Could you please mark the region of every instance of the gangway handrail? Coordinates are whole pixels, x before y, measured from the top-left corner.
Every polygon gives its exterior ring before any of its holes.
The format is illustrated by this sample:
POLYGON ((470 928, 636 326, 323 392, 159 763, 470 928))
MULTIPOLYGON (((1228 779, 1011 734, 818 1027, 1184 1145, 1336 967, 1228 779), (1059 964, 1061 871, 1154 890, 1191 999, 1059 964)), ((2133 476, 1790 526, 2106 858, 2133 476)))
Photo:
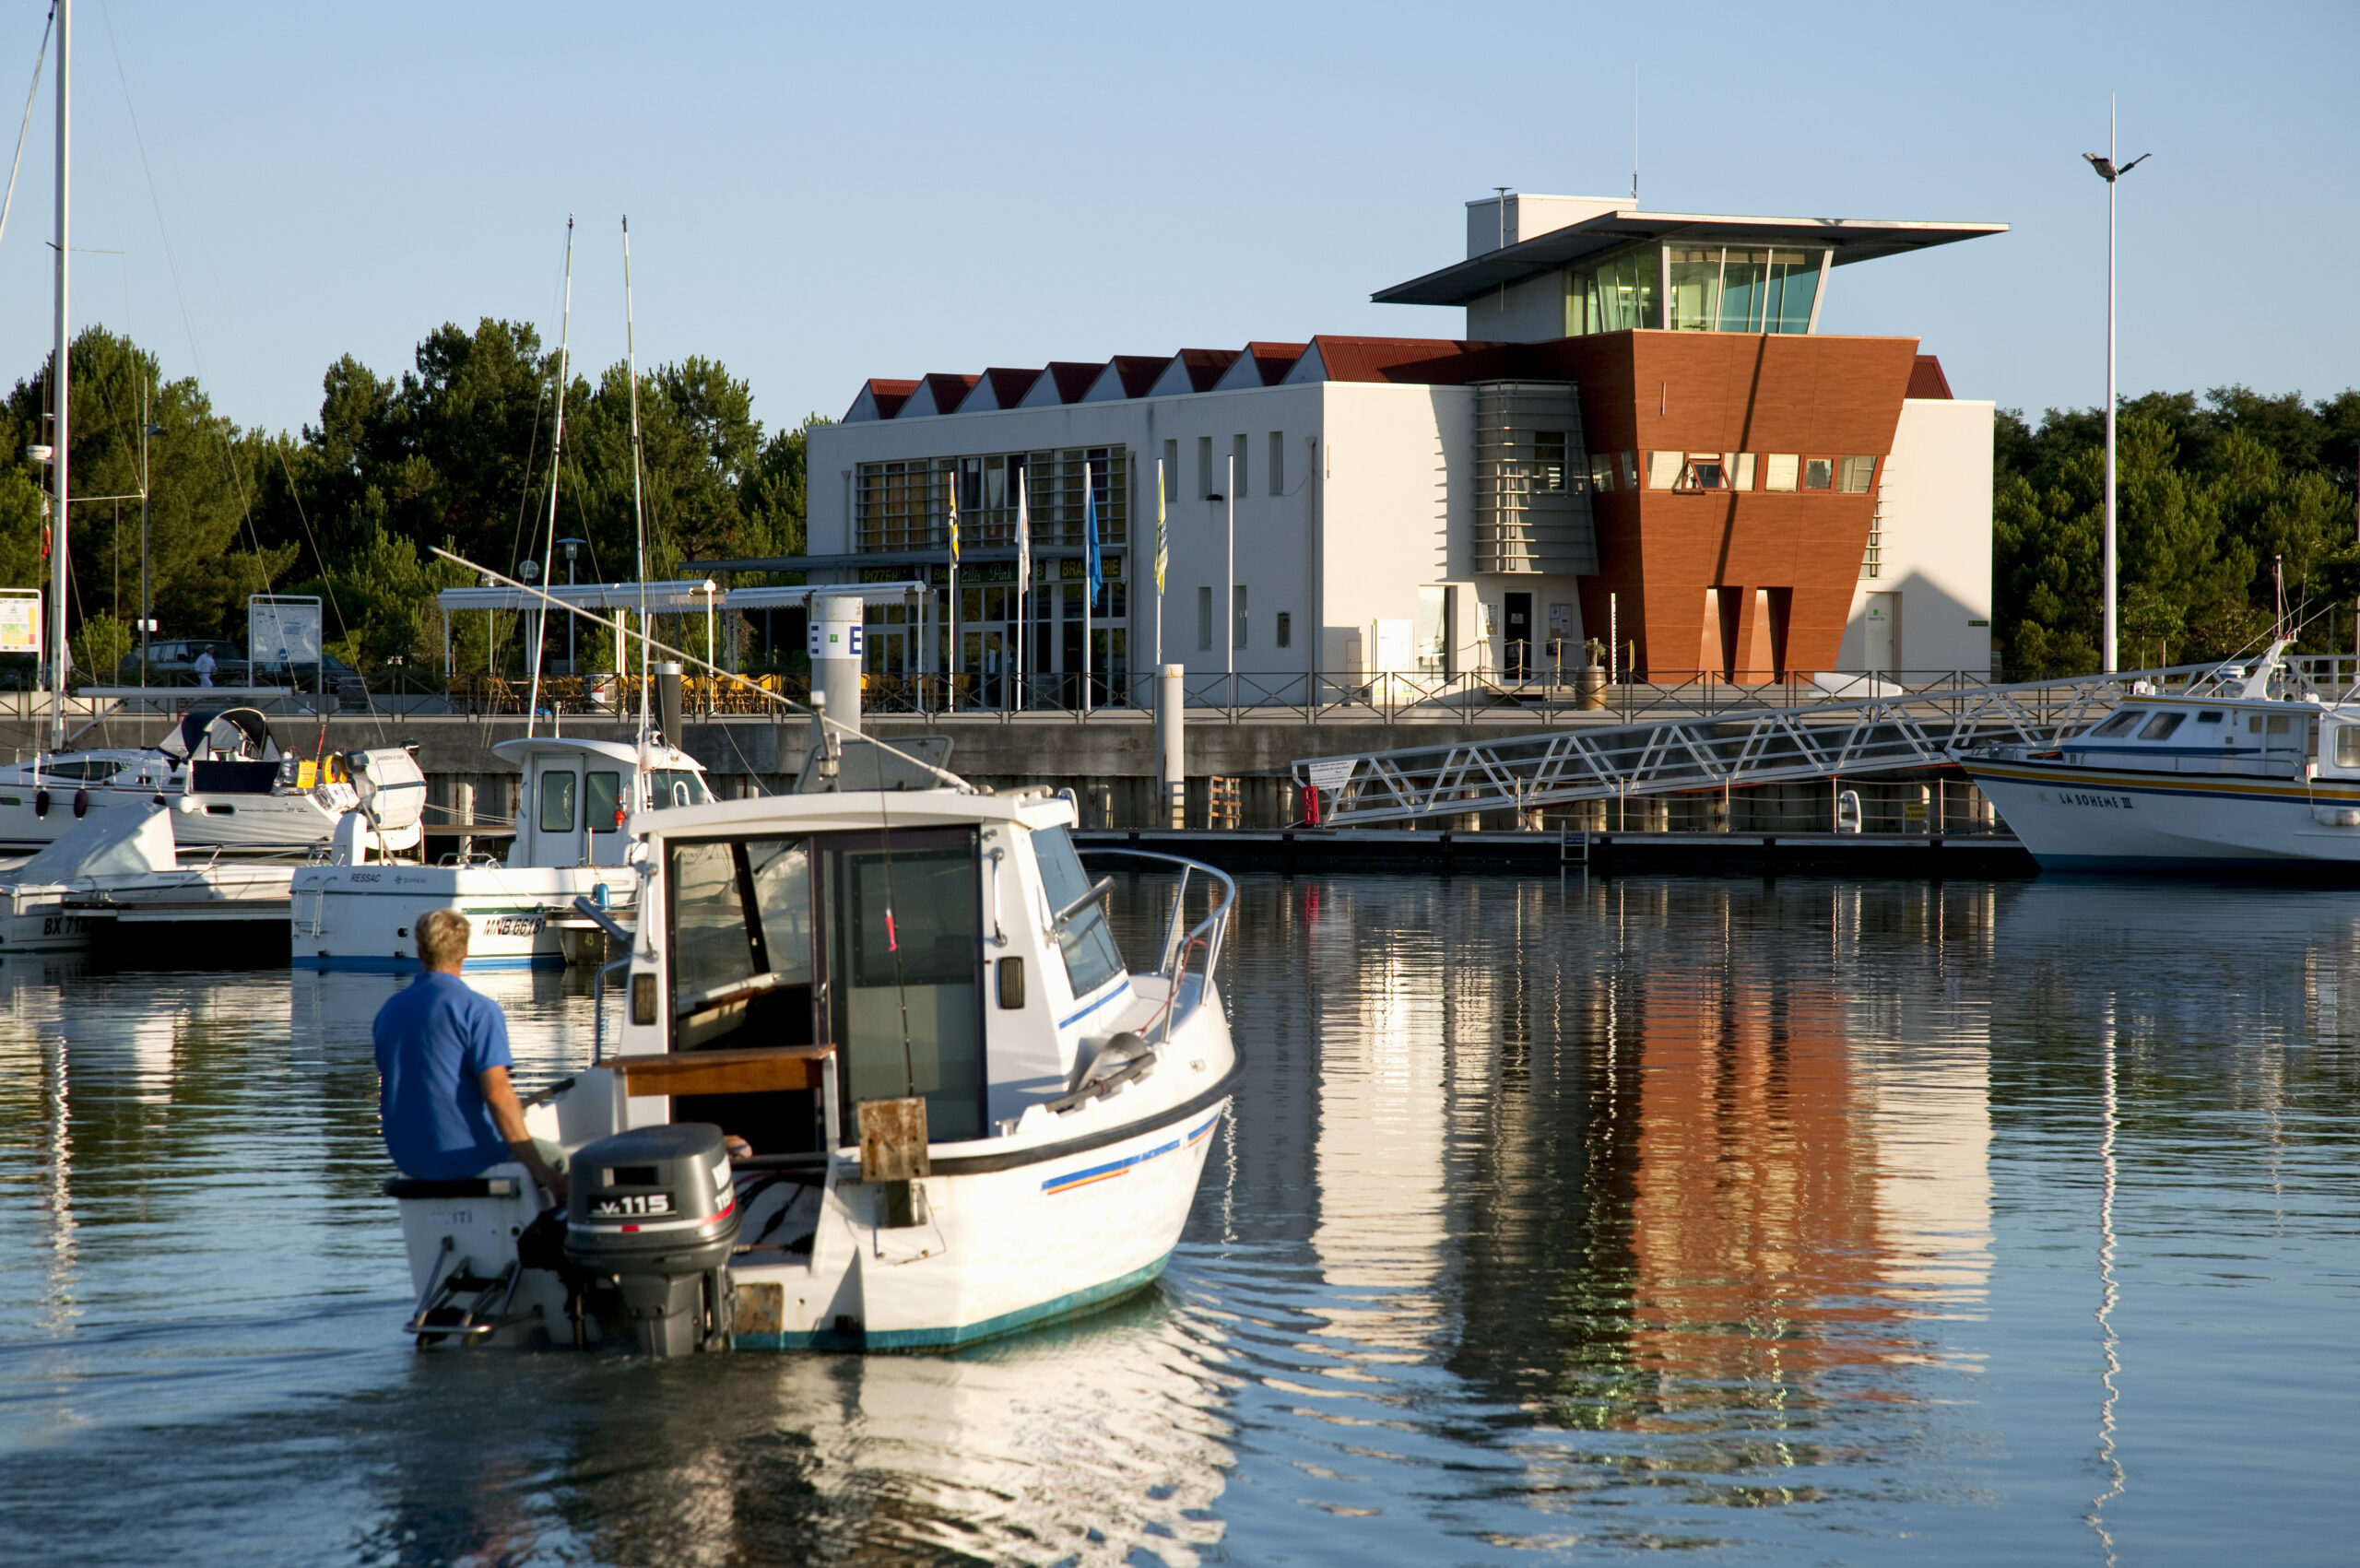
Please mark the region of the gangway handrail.
MULTIPOLYGON (((1947 765, 1967 746, 1998 743, 2046 745, 2085 725, 2126 698, 2141 695, 2226 695, 2249 676, 2238 661, 2211 663, 2005 684, 1924 694, 1899 692, 1775 709, 1683 716, 1652 723, 1570 728, 1302 760, 1292 770, 1299 783, 1334 796, 1320 812, 1323 823, 1340 826, 1558 804, 1947 765)), ((2312 685, 2306 674, 2281 660, 2269 672, 2291 684, 2312 685)))

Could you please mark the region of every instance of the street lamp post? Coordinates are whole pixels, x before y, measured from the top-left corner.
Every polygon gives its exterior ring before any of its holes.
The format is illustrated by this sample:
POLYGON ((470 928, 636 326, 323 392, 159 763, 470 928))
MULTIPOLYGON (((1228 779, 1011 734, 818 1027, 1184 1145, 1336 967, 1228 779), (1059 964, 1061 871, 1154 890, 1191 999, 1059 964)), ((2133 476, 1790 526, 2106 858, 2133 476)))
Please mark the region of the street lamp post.
POLYGON ((2108 187, 2107 285, 2106 291, 2106 388, 2105 412, 2103 671, 2109 673, 2118 670, 2118 576, 2117 489, 2116 188, 2118 179, 2152 155, 2143 155, 2124 165, 2116 162, 2114 100, 2109 96, 2109 147, 2106 155, 2083 155, 2108 187))

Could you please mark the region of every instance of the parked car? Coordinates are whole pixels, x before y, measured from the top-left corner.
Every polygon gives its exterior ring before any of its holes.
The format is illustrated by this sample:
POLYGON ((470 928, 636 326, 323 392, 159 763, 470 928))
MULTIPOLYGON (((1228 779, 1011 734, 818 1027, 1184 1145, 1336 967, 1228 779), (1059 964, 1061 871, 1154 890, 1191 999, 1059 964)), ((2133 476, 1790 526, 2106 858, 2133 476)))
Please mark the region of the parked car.
POLYGON ((316 668, 311 661, 299 661, 290 666, 272 660, 255 661, 251 666, 254 685, 299 687, 309 691, 324 686, 342 701, 358 703, 366 701, 369 689, 362 676, 352 666, 333 655, 323 654, 316 668))
MULTIPOLYGON (((194 686, 200 683, 194 665, 200 653, 210 651, 216 663, 212 683, 218 687, 249 685, 248 664, 234 643, 218 639, 171 639, 150 642, 147 662, 147 684, 153 686, 194 686)), ((118 665, 118 683, 134 687, 141 682, 141 655, 136 648, 118 665)))

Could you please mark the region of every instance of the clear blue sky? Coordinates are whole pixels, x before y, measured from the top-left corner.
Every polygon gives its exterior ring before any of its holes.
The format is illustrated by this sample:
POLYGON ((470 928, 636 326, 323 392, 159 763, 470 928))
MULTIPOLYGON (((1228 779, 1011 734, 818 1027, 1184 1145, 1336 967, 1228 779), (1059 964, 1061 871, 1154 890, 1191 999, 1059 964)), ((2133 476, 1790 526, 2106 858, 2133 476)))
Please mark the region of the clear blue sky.
MULTIPOLYGON (((77 5, 76 245, 124 253, 78 257, 75 319, 126 329, 243 423, 287 429, 316 417, 321 372, 342 352, 392 373, 434 324, 490 314, 534 320, 555 341, 564 218, 579 215, 574 349, 591 370, 623 353, 618 215, 631 214, 642 361, 708 354, 750 382, 766 422, 842 412, 863 379, 1341 333, 1457 336, 1460 312, 1371 305, 1368 293, 1460 255, 1464 202, 1497 184, 1564 195, 1627 189, 1636 58, 1644 205, 1664 210, 2010 221, 2010 235, 1838 272, 1823 329, 1920 336, 1960 393, 2031 409, 2102 398, 2104 188, 2077 155, 2103 147, 2107 91, 2120 93, 2124 153, 2156 155, 2124 182, 2121 378, 2126 392, 2242 383, 2320 395, 2360 382, 2360 317, 2341 277, 2360 250, 2349 149, 2360 139, 2360 5, 1573 6, 171 6, 150 0, 77 5)), ((0 377, 31 374, 48 343, 54 106, 45 81, 0 257, 0 377)), ((46 3, 0 0, 0 116, 11 139, 46 3)))

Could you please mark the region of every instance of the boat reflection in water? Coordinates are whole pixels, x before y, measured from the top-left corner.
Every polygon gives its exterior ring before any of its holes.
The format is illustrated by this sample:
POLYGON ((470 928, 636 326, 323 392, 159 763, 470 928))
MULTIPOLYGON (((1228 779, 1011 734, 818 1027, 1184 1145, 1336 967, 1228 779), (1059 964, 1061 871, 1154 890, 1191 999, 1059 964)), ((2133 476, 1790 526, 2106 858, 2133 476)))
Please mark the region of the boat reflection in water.
MULTIPOLYGON (((2350 1155, 2360 1074, 2346 996, 2360 996, 2360 902, 2342 893, 2209 888, 2196 940, 2184 889, 1584 879, 1363 878, 1249 881, 1226 984, 1249 1074, 1159 1289, 1084 1320, 943 1356, 414 1355, 382 1335, 409 1285, 386 1224, 368 1024, 395 976, 104 973, 62 958, 0 961, 0 1432, 12 1445, 0 1559, 245 1562, 266 1540, 289 1561, 1459 1562, 1716 1543, 1752 1562, 2059 1561, 2316 1558, 2322 1519, 2356 1519, 2348 1490, 2350 1155), (138 1476, 139 1507, 91 1509, 95 1478, 138 1476)), ((494 976, 528 1086, 571 1072, 589 1053, 589 998, 562 974, 494 976)))

